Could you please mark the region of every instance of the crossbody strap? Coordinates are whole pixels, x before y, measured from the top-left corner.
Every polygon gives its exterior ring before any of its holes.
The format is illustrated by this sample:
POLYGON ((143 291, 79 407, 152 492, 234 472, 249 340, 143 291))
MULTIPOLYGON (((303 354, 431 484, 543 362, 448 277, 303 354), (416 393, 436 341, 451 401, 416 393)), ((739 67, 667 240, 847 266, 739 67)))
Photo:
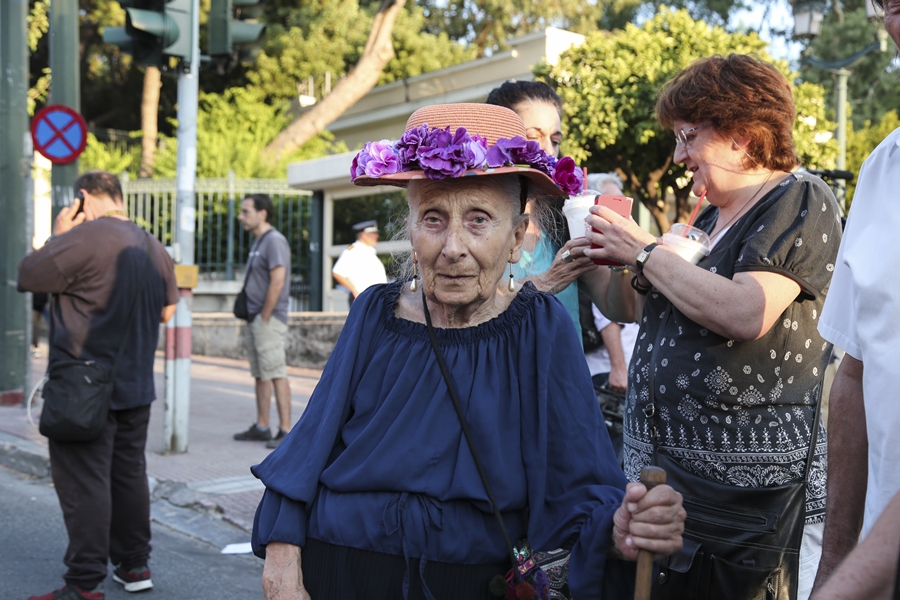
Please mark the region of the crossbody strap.
POLYGON ((153 261, 151 251, 152 253, 151 237, 149 233, 143 232, 146 237, 146 245, 145 249, 146 261, 143 269, 141 275, 134 299, 132 303, 128 320, 125 326, 125 332, 114 362, 110 377, 110 381, 115 381, 115 376, 121 360, 130 332, 130 328, 133 322, 135 316, 139 298, 145 283, 149 271, 153 261))
POLYGON ((423 288, 422 293, 423 308, 430 340, 439 366, 460 423, 460 424, 492 508, 495 517, 501 530, 511 561, 512 571, 518 583, 522 583, 522 578, 518 568, 514 550, 497 503, 495 499, 480 457, 475 446, 452 381, 437 340, 423 288))
MULTIPOLYGON (((261 242, 270 232, 274 230, 274 226, 269 229, 255 241, 251 246, 250 252, 252 253, 253 249, 258 247, 261 242)), ((250 261, 252 261, 254 257, 251 255, 248 261, 248 263, 245 269, 243 284, 242 289, 246 288, 246 285, 250 270, 250 261)))

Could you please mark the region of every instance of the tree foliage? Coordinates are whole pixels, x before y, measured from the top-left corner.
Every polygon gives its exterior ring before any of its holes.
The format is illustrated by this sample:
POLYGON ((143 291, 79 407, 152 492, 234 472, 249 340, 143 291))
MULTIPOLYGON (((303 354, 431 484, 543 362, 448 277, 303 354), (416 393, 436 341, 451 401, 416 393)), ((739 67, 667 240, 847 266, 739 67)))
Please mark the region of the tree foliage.
MULTIPOLYGON (((877 122, 866 121, 859 130, 851 130, 848 126, 848 135, 846 159, 846 166, 848 170, 858 175, 863 164, 873 150, 892 132, 900 126, 900 121, 897 110, 887 111, 877 122)), ((857 179, 847 183, 847 207, 848 209, 856 189, 857 179)))
POLYGON ((508 38, 526 34, 551 26, 565 28, 578 32, 586 32, 595 28, 602 14, 601 4, 579 0, 418 0, 417 4, 422 7, 427 18, 427 31, 435 35, 445 34, 452 40, 464 41, 476 49, 477 56, 482 56, 494 50, 501 49, 508 38))
MULTIPOLYGON (((333 144, 331 135, 326 132, 274 164, 262 160, 262 149, 291 121, 288 113, 261 100, 258 91, 251 88, 232 88, 220 94, 201 93, 198 114, 197 177, 225 177, 232 168, 239 178, 283 178, 288 163, 346 150, 345 146, 333 144)), ((121 148, 103 146, 92 135, 82 158, 82 167, 109 170, 116 173, 125 172, 136 179, 140 165, 140 153, 121 148)), ((155 167, 155 176, 161 178, 175 178, 177 163, 177 138, 162 134, 155 167)))
MULTIPOLYGON (((858 129, 867 121, 878 122, 885 113, 898 107, 900 95, 900 70, 891 62, 897 50, 889 38, 886 52, 870 54, 850 68, 851 74, 848 78, 848 88, 849 118, 858 129)), ((876 25, 868 21, 862 0, 839 3, 843 10, 827 12, 821 35, 810 42, 804 54, 828 61, 843 59, 864 48, 874 40, 876 25)), ((826 91, 826 104, 832 115, 835 110, 835 78, 829 71, 810 66, 802 68, 801 75, 804 80, 822 85, 826 91)))
MULTIPOLYGON (((555 87, 564 101, 565 152, 594 172, 617 170, 622 174, 630 191, 646 205, 662 231, 667 230, 672 216, 684 221, 689 213, 689 179, 685 168, 672 162, 675 142, 671 131, 663 130, 655 119, 654 110, 658 90, 661 85, 698 58, 727 53, 753 53, 768 61, 764 43, 755 33, 733 34, 691 18, 687 11, 662 9, 640 27, 629 24, 623 31, 590 34, 583 44, 564 53, 555 67, 538 67, 537 76, 555 87), (672 190, 675 202, 674 208, 667 199, 667 190, 672 190)), ((805 82, 794 89, 798 113, 795 134, 797 151, 804 166, 831 166, 836 146, 833 141, 824 142, 833 124, 826 120, 821 87, 805 82)), ((788 76, 787 64, 775 63, 788 76)))

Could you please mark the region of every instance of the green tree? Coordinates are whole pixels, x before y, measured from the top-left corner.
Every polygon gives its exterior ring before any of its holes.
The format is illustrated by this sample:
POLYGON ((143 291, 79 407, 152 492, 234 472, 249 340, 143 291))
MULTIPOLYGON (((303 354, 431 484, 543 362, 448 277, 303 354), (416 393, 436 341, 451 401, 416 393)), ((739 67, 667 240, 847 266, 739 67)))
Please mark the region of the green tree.
MULTIPOLYGON (((871 54, 850 69, 852 74, 847 78, 848 90, 849 118, 856 128, 861 128, 866 121, 877 123, 886 112, 897 108, 900 95, 900 78, 896 67, 891 64, 896 50, 891 41, 887 39, 887 51, 871 54)), ((820 35, 811 42, 804 53, 826 61, 843 59, 864 48, 873 41, 876 26, 867 20, 865 9, 861 1, 855 0, 851 3, 845 3, 842 11, 828 13, 820 35)), ((821 84, 826 91, 826 104, 831 115, 835 115, 835 78, 830 72, 812 66, 801 69, 801 75, 805 81, 821 84)))
MULTIPOLYGON (((201 94, 198 114, 197 177, 225 177, 232 168, 239 178, 283 178, 288 162, 304 160, 331 153, 346 151, 345 146, 333 144, 331 135, 325 132, 273 165, 262 160, 261 151, 291 120, 285 110, 272 106, 253 88, 232 88, 220 94, 201 94)), ((97 142, 91 135, 82 160, 82 167, 108 170, 115 173, 128 172, 131 177, 137 177, 140 169, 140 151, 111 148, 97 142)), ((177 138, 163 135, 160 140, 155 176, 161 178, 175 178, 177 162, 177 138)))
MULTIPOLYGON (((674 11, 664 8, 640 27, 629 24, 623 31, 591 34, 583 44, 564 53, 556 66, 539 65, 536 75, 555 87, 564 100, 565 152, 594 172, 616 170, 623 176, 630 191, 649 209, 661 231, 668 230, 672 214, 678 220, 686 220, 689 213, 689 175, 682 165, 672 164, 675 142, 671 131, 663 130, 654 117, 654 107, 659 87, 696 59, 719 53, 754 53, 767 60, 764 43, 755 33, 735 34, 693 19, 686 10, 674 11), (672 207, 667 198, 670 189, 676 204, 672 207)), ((804 83, 794 89, 798 115, 795 129, 795 141, 803 166, 832 167, 837 144, 826 140, 833 124, 826 120, 821 86, 804 83)), ((791 80, 786 63, 775 63, 791 80)))
POLYGON ((423 8, 427 21, 427 31, 435 35, 444 33, 452 40, 464 41, 474 49, 479 57, 498 49, 502 49, 506 40, 511 37, 527 34, 551 26, 565 28, 581 33, 594 30, 602 14, 601 3, 574 0, 417 0, 417 5, 423 8))
MULTIPOLYGON (((900 119, 896 110, 886 112, 875 124, 867 120, 859 130, 848 130, 847 153, 847 169, 858 175, 863 164, 870 154, 889 134, 900 126, 900 119)), ((847 210, 849 208, 855 193, 857 179, 847 183, 847 210)))

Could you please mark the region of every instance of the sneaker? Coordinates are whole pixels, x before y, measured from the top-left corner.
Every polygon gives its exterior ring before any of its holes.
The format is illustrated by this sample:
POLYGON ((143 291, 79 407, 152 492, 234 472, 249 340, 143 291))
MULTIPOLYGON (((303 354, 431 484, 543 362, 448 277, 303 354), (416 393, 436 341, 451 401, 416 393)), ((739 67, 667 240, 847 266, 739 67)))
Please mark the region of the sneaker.
POLYGON ((102 582, 96 586, 93 590, 88 591, 71 584, 67 584, 62 588, 40 596, 32 596, 27 600, 104 600, 105 596, 103 590, 102 582))
POLYGON ((113 580, 118 583, 123 584, 125 591, 130 592, 137 592, 147 590, 153 587, 150 577, 150 570, 145 564, 144 565, 127 570, 120 566, 115 569, 113 573, 113 580))
POLYGON ((235 440, 242 441, 268 441, 273 438, 269 429, 260 427, 255 423, 247 430, 233 435, 235 440))
POLYGON ((280 428, 278 434, 267 442, 266 445, 267 448, 272 449, 277 448, 281 442, 286 436, 288 432, 280 428))

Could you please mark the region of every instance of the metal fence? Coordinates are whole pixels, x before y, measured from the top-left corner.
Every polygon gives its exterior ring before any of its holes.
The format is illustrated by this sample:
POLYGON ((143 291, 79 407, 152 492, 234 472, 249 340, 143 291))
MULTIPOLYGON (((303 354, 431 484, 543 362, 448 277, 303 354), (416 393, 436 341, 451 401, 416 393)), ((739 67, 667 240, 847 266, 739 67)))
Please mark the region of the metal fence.
MULTIPOLYGON (((237 219, 242 199, 249 194, 266 193, 273 198, 274 212, 270 219, 271 224, 286 237, 291 247, 291 294, 298 302, 300 310, 306 310, 309 305, 310 283, 310 238, 311 200, 309 192, 292 188, 284 180, 250 179, 235 178, 232 172, 228 178, 195 179, 196 204, 195 249, 194 263, 198 265, 202 279, 234 280, 241 277, 252 239, 237 219)), ((126 207, 131 218, 167 246, 172 245, 175 237, 177 188, 175 179, 151 179, 133 180, 123 177, 122 184, 126 207)))

